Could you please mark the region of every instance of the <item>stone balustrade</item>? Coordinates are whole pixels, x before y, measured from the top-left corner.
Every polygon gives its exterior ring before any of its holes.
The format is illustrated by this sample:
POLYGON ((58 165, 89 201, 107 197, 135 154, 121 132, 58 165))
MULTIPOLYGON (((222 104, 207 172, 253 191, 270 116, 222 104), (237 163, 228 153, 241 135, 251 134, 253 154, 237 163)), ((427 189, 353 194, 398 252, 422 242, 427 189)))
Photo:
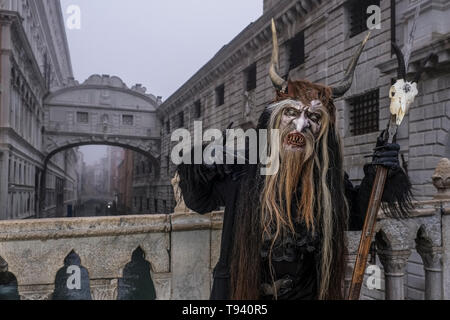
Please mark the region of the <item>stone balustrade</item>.
MULTIPOLYGON (((209 299, 212 282, 212 270, 218 259, 220 246, 223 212, 214 212, 205 216, 192 213, 176 213, 168 215, 151 215, 86 218, 0 221, 0 284, 3 279, 13 279, 17 284, 17 292, 21 299, 51 299, 56 291, 55 284, 57 275, 67 270, 67 260, 70 255, 76 255, 81 268, 87 272, 90 296, 94 299, 117 299, 120 283, 124 281, 124 270, 133 262, 134 252, 140 249, 147 263, 157 299, 209 299)), ((365 286, 361 298, 384 299, 405 299, 405 281, 408 259, 414 249, 422 258, 425 277, 424 298, 429 300, 450 299, 450 199, 448 191, 450 186, 449 159, 442 159, 432 180, 439 192, 433 200, 417 202, 409 218, 400 220, 388 219, 380 211, 375 238, 379 263, 384 272, 383 277, 384 285, 380 288, 371 290, 365 286)), ((346 280, 346 289, 349 284, 361 233, 348 231, 348 264, 346 280)))
MULTIPOLYGON (((393 300, 402 300, 407 298, 405 291, 405 280, 408 261, 413 250, 416 250, 422 259, 425 272, 425 300, 432 300, 450 299, 450 200, 431 200, 433 201, 416 202, 410 218, 399 220, 385 218, 380 212, 380 217, 377 223, 375 240, 380 267, 384 270, 384 286, 381 290, 369 289, 365 285, 362 291, 362 297, 367 298, 393 300)), ((348 289, 360 239, 362 232, 348 232, 348 264, 346 280, 348 289)))
POLYGON ((88 218, 28 220, 0 221, 0 273, 7 274, 17 279, 18 291, 21 299, 51 299, 55 289, 55 281, 58 270, 63 270, 65 266, 64 260, 72 252, 76 253, 81 261, 81 267, 88 271, 91 296, 93 300, 116 299, 118 294, 118 284, 123 275, 124 268, 131 261, 133 252, 140 247, 145 254, 145 259, 150 263, 150 272, 156 294, 156 299, 208 299, 211 288, 211 272, 218 259, 223 214, 218 212, 202 216, 195 214, 156 215, 88 218))

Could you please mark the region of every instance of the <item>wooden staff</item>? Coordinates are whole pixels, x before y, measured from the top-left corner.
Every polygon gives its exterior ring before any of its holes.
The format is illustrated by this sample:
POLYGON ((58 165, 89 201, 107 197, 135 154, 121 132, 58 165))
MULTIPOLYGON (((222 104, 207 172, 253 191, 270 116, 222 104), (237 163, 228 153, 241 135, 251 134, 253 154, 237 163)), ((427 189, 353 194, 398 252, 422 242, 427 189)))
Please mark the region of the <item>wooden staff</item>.
MULTIPOLYGON (((388 171, 388 169, 379 165, 377 168, 376 174, 369 202, 365 221, 362 232, 356 260, 349 292, 348 300, 359 300, 362 285, 366 268, 370 247, 373 239, 377 218, 381 203, 388 171)), ((392 143, 398 127, 396 124, 396 116, 392 114, 387 132, 386 130, 388 143, 392 143)))

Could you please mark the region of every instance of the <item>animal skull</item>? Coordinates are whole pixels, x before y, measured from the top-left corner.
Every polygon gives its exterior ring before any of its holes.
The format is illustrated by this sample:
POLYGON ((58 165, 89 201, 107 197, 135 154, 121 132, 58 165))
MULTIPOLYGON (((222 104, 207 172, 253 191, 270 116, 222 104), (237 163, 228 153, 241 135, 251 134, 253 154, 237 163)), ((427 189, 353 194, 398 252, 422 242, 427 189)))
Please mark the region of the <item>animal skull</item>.
POLYGON ((415 82, 405 82, 403 79, 399 79, 391 88, 389 94, 391 101, 390 107, 390 111, 392 115, 396 115, 396 124, 400 125, 406 113, 413 102, 417 94, 418 94, 417 85, 415 82))

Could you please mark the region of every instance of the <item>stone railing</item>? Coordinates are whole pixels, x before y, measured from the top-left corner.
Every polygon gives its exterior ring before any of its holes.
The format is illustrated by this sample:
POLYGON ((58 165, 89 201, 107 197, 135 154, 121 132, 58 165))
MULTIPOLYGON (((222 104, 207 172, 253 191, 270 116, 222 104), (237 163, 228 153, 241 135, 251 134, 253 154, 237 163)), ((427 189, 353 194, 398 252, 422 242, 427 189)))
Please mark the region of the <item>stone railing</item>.
POLYGON ((59 270, 67 271, 66 259, 71 253, 75 253, 81 261, 79 267, 87 271, 91 297, 96 300, 116 299, 118 295, 118 285, 124 276, 123 271, 132 260, 132 253, 139 248, 145 253, 145 260, 149 262, 151 276, 156 294, 156 299, 209 299, 212 269, 218 259, 223 214, 219 212, 202 216, 195 214, 185 214, 59 219, 26 220, 4 221, 0 222, 0 280, 7 278, 17 280, 18 293, 21 299, 52 299, 54 292, 57 275, 59 270))
MULTIPOLYGON (((387 219, 382 217, 377 221, 375 242, 377 248, 376 252, 378 259, 377 263, 384 271, 382 278, 385 284, 381 288, 369 290, 365 285, 362 291, 362 298, 373 299, 400 300, 406 299, 407 295, 405 291, 408 261, 414 249, 420 255, 425 273, 424 299, 432 300, 450 299, 450 201, 435 200, 416 203, 410 218, 403 220, 387 219)), ((361 232, 348 232, 348 255, 347 288, 351 279, 352 272, 361 235, 361 232)))
MULTIPOLYGON (((136 262, 134 253, 140 251, 146 260, 147 272, 151 277, 157 299, 209 299, 212 282, 212 270, 218 260, 221 237, 223 212, 215 212, 204 216, 192 213, 176 213, 169 215, 157 215, 87 218, 0 221, 0 298, 2 280, 9 279, 9 283, 16 284, 18 296, 22 299, 51 299, 59 287, 55 286, 58 277, 70 275, 68 261, 78 261, 77 267, 85 271, 83 284, 88 286, 88 296, 94 299, 120 299, 120 284, 126 282, 125 271, 135 270, 131 265, 136 262)), ((410 218, 402 220, 387 219, 380 213, 376 236, 378 263, 383 270, 381 288, 371 290, 363 287, 362 298, 379 299, 407 299, 405 292, 408 260, 412 251, 417 251, 423 261, 424 277, 424 299, 450 299, 450 198, 448 193, 450 181, 447 169, 450 161, 442 160, 432 180, 439 191, 434 200, 417 202, 410 218)), ((348 288, 361 232, 348 232, 348 268, 346 283, 348 288)), ((132 278, 137 276, 128 274, 132 278)))

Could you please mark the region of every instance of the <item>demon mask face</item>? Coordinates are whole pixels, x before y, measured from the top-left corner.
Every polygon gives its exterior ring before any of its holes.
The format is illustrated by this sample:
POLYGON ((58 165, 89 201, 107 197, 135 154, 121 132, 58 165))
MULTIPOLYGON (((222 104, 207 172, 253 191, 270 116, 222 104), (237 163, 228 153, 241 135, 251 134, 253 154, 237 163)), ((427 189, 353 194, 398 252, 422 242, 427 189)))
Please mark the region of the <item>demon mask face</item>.
POLYGON ((321 106, 321 102, 317 100, 311 101, 311 106, 307 106, 300 102, 294 101, 289 101, 292 103, 284 109, 281 119, 280 128, 283 131, 289 131, 283 142, 285 148, 300 149, 304 147, 305 141, 304 132, 309 131, 314 138, 317 138, 319 134, 321 125, 321 114, 319 110, 321 106))
POLYGON ((368 39, 368 34, 352 58, 342 81, 335 87, 330 87, 303 80, 296 81, 284 80, 277 72, 279 59, 277 34, 274 21, 272 21, 273 48, 272 57, 269 73, 270 78, 276 90, 276 102, 268 107, 272 115, 272 119, 270 128, 280 129, 282 150, 297 151, 305 151, 305 148, 308 144, 314 146, 315 142, 319 140, 328 126, 335 123, 335 115, 336 111, 333 102, 333 98, 337 98, 342 96, 348 91, 352 84, 353 77, 359 57, 368 39))
POLYGON ((308 104, 301 101, 288 98, 272 105, 273 108, 269 125, 270 129, 279 129, 280 133, 280 151, 301 152, 314 149, 314 146, 324 133, 329 124, 329 118, 328 111, 320 100, 316 99, 312 99, 308 104))

